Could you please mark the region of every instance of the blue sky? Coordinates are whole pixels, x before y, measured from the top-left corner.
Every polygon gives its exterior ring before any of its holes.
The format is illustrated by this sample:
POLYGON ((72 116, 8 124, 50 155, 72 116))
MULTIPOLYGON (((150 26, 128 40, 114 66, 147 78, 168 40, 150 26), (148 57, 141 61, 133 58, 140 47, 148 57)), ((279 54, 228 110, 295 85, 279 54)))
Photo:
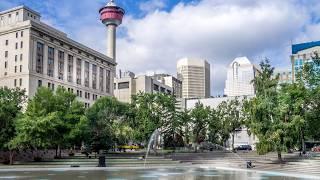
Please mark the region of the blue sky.
MULTIPOLYGON (((246 56, 253 62, 257 64, 263 57, 268 57, 277 69, 290 69, 290 54, 291 42, 296 43, 320 40, 320 5, 319 0, 180 0, 116 0, 117 4, 125 9, 127 13, 122 24, 118 29, 117 52, 118 69, 129 70, 139 74, 161 72, 176 74, 176 60, 185 57, 193 57, 207 59, 211 65, 211 72, 212 95, 222 94, 228 65, 235 57, 246 56)), ((68 34, 69 37, 103 53, 106 51, 106 29, 99 20, 98 10, 108 0, 0 0, 0 11, 23 4, 42 14, 42 21, 68 34)))

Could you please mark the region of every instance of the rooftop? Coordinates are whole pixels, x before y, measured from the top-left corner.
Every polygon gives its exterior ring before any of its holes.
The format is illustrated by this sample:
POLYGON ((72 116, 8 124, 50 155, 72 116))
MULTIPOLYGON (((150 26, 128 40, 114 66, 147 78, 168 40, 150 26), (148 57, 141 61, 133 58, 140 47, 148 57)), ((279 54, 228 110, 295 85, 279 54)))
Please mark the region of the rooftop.
POLYGON ((292 47, 292 54, 296 54, 300 51, 311 48, 316 46, 320 46, 320 41, 311 41, 313 42, 309 42, 297 44, 293 44, 292 47))
POLYGON ((14 11, 21 9, 25 9, 41 17, 40 13, 36 11, 35 11, 28 7, 24 5, 20 6, 19 6, 6 10, 0 12, 0 15, 8 13, 14 11))

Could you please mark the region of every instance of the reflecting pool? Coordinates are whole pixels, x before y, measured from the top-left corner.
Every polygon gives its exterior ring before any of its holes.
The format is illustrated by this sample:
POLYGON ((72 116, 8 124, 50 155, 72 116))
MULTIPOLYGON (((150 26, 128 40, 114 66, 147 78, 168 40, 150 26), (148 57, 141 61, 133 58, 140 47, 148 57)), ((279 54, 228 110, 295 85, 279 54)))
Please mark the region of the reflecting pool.
POLYGON ((122 168, 111 170, 65 170, 35 171, 4 172, 0 172, 0 179, 38 179, 44 180, 57 179, 61 180, 86 179, 94 179, 101 180, 99 179, 118 180, 139 180, 148 179, 171 180, 255 180, 276 180, 307 179, 303 177, 287 177, 282 174, 276 173, 266 173, 251 171, 235 171, 201 168, 175 168, 140 169, 120 169, 122 168))

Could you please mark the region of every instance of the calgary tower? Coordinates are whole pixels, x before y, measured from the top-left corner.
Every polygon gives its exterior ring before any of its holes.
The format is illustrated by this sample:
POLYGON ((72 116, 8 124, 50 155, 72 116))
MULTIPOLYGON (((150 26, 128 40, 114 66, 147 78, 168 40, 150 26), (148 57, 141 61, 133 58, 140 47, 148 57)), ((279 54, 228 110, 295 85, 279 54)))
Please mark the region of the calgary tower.
POLYGON ((101 22, 106 25, 108 30, 107 35, 108 33, 107 48, 107 56, 108 56, 113 59, 116 60, 116 29, 122 22, 123 17, 125 13, 124 9, 116 5, 117 4, 113 1, 115 0, 110 0, 107 4, 107 5, 103 7, 99 10, 101 22))

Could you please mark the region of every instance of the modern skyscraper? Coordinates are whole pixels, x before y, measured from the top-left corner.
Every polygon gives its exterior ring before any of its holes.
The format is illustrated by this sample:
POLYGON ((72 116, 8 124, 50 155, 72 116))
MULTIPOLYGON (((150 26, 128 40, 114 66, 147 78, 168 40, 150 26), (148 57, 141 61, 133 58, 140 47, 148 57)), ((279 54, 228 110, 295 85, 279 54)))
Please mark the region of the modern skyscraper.
MULTIPOLYGON (((302 70, 304 64, 310 62, 315 55, 315 53, 319 53, 317 54, 320 55, 320 41, 315 41, 317 42, 310 42, 297 44, 293 44, 292 47, 291 64, 292 62, 292 79, 295 80, 298 72, 301 70, 302 70)), ((319 66, 315 68, 320 68, 320 66, 319 66)))
POLYGON ((108 49, 107 50, 107 55, 115 60, 116 58, 116 29, 122 22, 123 17, 125 13, 124 9, 123 9, 115 4, 114 0, 110 0, 110 2, 108 2, 106 6, 102 7, 99 12, 100 14, 100 18, 102 22, 102 23, 106 25, 108 30, 108 38, 107 45, 108 49))
POLYGON ((210 65, 207 61, 200 59, 182 58, 184 59, 180 59, 177 63, 177 76, 182 82, 182 98, 206 98, 210 97, 210 65))
POLYGON ((225 83, 224 95, 229 96, 235 96, 254 95, 255 93, 254 86, 252 82, 258 71, 256 67, 249 61, 247 57, 239 57, 235 59, 234 59, 230 65, 228 67, 227 75, 227 79, 225 83))

